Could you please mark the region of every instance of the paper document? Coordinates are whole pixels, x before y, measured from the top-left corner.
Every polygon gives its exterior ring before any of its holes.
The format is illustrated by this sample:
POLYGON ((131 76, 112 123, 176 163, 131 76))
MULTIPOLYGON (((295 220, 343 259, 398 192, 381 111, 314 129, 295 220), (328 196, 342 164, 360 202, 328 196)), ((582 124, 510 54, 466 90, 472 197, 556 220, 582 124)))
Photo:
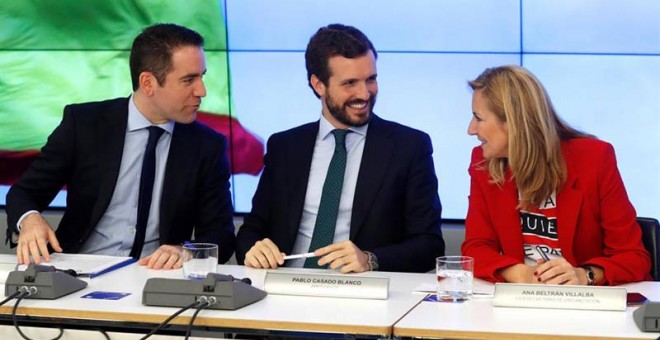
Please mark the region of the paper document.
MULTIPOLYGON (((42 265, 49 265, 61 270, 73 269, 79 276, 84 276, 92 278, 114 270, 135 262, 134 258, 128 257, 120 257, 103 255, 83 254, 54 253, 50 255, 50 261, 39 263, 42 265)), ((28 267, 25 265, 20 265, 17 270, 24 270, 28 267)))
MULTIPOLYGON (((487 283, 474 282, 473 291, 473 297, 494 297, 494 285, 487 283)), ((422 293, 420 294, 436 293, 437 284, 433 283, 421 283, 415 288, 412 293, 422 293)))

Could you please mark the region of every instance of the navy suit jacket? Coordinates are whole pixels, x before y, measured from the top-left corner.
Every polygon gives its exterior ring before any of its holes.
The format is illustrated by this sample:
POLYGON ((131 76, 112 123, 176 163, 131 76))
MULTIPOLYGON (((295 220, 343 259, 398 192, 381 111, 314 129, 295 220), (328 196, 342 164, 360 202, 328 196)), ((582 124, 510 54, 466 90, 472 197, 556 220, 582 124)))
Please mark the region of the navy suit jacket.
MULTIPOLYGON (((370 121, 357 181, 351 218, 350 239, 362 250, 374 252, 378 259, 380 271, 424 272, 435 268, 435 258, 444 254, 444 243, 441 232, 441 206, 437 191, 438 186, 433 163, 431 141, 427 134, 380 118, 374 115, 370 121)), ((255 194, 251 213, 247 215, 237 237, 237 261, 242 264, 246 253, 259 239, 270 238, 283 253, 291 254, 301 219, 315 142, 320 123, 315 122, 273 135, 268 141, 265 168, 255 194)))
MULTIPOLYGON (((65 106, 63 120, 50 136, 40 155, 7 194, 8 239, 15 230, 16 222, 28 210, 44 211, 63 186, 67 186, 67 206, 56 233, 64 252, 78 252, 107 209, 115 188, 119 172, 128 120, 128 97, 104 101, 65 106)), ((161 200, 159 232, 160 244, 178 245, 191 238, 194 229, 195 241, 219 243, 219 260, 223 263, 229 259, 234 251, 235 243, 231 200, 228 181, 230 173, 226 154, 227 138, 200 123, 195 122, 191 124, 175 124, 165 171, 161 200)))

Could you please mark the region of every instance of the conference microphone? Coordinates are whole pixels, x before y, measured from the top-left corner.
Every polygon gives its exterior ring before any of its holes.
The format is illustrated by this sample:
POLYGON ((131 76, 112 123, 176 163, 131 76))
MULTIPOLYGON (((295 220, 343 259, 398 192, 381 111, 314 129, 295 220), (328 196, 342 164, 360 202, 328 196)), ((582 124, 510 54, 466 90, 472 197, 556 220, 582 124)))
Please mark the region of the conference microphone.
POLYGON ((240 279, 229 275, 214 273, 208 273, 206 278, 202 280, 173 279, 163 278, 151 278, 147 280, 143 290, 142 303, 151 306, 184 307, 201 300, 209 301, 207 309, 234 310, 253 303, 262 299, 266 296, 266 292, 252 286, 249 278, 240 279))
POLYGON ((648 302, 641 306, 633 312, 633 318, 636 324, 641 331, 646 332, 660 332, 660 302, 648 302))
POLYGON ((52 266, 40 265, 30 263, 25 271, 14 271, 10 272, 5 283, 5 296, 12 295, 19 291, 29 290, 32 294, 24 296, 24 298, 37 299, 55 299, 72 293, 87 287, 87 282, 74 277, 75 271, 73 273, 59 270, 52 266))
POLYGON ((61 269, 51 265, 36 265, 35 263, 34 268, 35 266, 35 271, 40 272, 60 272, 65 273, 73 277, 78 277, 78 274, 75 270, 71 269, 61 269))
POLYGON ((228 281, 243 282, 249 285, 253 284, 252 283, 251 279, 247 277, 240 279, 236 278, 231 275, 229 275, 217 274, 213 273, 217 280, 220 281, 228 281), (220 278, 222 277, 227 277, 225 278, 220 278))

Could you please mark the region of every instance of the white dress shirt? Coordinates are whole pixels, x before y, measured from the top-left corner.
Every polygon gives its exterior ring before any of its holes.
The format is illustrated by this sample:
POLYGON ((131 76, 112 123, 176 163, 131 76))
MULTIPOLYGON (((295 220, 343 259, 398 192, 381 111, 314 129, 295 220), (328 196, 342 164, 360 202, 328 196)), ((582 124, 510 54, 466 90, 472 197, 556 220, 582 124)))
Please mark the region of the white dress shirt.
MULTIPOLYGON (((331 131, 337 129, 321 114, 318 134, 315 143, 301 221, 292 254, 306 253, 316 249, 309 249, 315 225, 323 187, 330 162, 334 153, 335 145, 335 139, 331 131)), ((349 240, 352 209, 359 170, 361 162, 368 128, 368 124, 360 127, 349 127, 350 132, 346 136, 347 161, 334 236, 334 243, 349 240)), ((287 267, 300 267, 304 265, 305 259, 296 259, 285 262, 287 267)))
MULTIPOLYGON (((142 164, 149 133, 147 128, 153 124, 140 113, 132 96, 129 102, 127 128, 118 179, 109 205, 99 222, 81 249, 80 253, 100 254, 118 256, 129 256, 133 243, 136 231, 138 196, 142 164)), ((174 121, 157 125, 165 130, 158 142, 156 149, 156 167, 152 200, 145 237, 145 243, 140 257, 144 257, 153 253, 159 246, 159 223, 161 195, 163 186, 163 181, 174 125, 174 121)))

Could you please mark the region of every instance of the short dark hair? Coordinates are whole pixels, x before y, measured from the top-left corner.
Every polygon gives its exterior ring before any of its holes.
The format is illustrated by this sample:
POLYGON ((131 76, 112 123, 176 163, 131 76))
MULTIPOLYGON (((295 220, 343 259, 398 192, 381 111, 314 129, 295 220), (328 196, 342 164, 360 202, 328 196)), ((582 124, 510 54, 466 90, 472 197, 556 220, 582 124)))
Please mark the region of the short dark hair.
POLYGON ((172 69, 172 55, 174 50, 181 47, 188 46, 203 47, 204 43, 203 37, 195 31, 179 25, 168 23, 161 23, 150 26, 144 29, 134 40, 132 46, 129 60, 132 84, 134 92, 139 88, 139 75, 144 71, 153 73, 160 85, 164 84, 167 73, 172 69))
POLYGON ((361 31, 354 27, 341 24, 331 24, 321 28, 310 38, 305 54, 308 84, 318 98, 319 96, 314 90, 310 80, 312 75, 316 75, 323 84, 327 85, 331 75, 328 65, 329 58, 335 56, 340 56, 350 59, 365 55, 370 49, 373 53, 375 58, 377 58, 377 53, 371 41, 361 31))

